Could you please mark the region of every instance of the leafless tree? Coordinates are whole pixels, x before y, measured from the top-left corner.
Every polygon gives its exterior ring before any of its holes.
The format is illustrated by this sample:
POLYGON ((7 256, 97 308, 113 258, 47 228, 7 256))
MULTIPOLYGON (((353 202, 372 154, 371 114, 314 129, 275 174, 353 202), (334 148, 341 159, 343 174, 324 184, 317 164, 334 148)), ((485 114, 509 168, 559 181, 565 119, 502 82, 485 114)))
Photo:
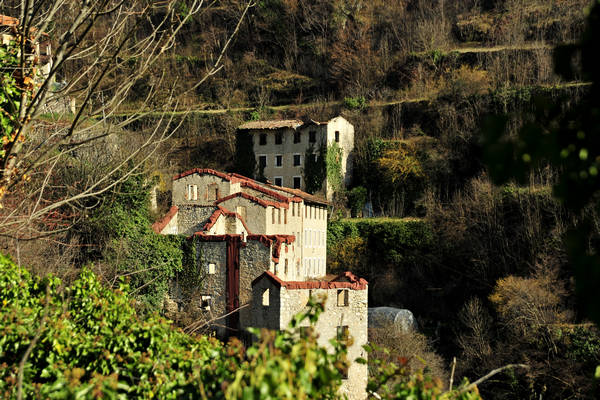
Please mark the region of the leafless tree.
MULTIPOLYGON (((165 76, 172 75, 173 71, 160 70, 160 62, 173 48, 184 25, 199 16, 215 3, 202 0, 177 1, 173 0, 13 0, 2 4, 2 12, 18 19, 8 30, 18 50, 18 61, 13 68, 22 96, 13 111, 14 132, 4 138, 4 156, 0 157, 0 235, 23 239, 30 239, 69 228, 74 220, 94 204, 94 199, 116 187, 121 181, 136 173, 154 157, 161 146, 180 126, 187 112, 181 105, 180 100, 184 93, 164 84, 165 76), (132 126, 145 128, 142 135, 134 134, 129 130, 132 126), (153 124, 144 127, 141 121, 150 116, 153 124)), ((241 0, 242 11, 239 21, 212 60, 208 61, 201 77, 190 85, 188 91, 194 90, 222 68, 223 56, 253 1, 241 0)))

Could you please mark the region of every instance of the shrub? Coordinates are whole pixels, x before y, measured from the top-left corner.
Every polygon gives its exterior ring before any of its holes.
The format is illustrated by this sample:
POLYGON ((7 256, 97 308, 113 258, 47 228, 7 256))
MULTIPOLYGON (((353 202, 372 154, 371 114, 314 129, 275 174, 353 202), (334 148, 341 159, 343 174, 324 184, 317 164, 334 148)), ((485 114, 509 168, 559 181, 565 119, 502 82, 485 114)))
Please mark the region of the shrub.
POLYGON ((367 107, 367 102, 364 96, 361 96, 357 97, 345 97, 344 100, 344 106, 349 109, 352 110, 362 110, 367 107))
POLYGON ((354 217, 358 216, 361 214, 366 202, 367 198, 367 189, 362 186, 357 186, 351 190, 348 194, 348 205, 351 211, 351 215, 354 217))

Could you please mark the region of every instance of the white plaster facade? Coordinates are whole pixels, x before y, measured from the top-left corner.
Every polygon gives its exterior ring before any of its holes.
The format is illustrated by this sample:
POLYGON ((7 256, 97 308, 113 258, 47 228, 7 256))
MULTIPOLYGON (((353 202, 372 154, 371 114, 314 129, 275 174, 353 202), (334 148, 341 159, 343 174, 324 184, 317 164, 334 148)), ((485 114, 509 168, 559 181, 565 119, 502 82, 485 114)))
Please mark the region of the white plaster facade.
MULTIPOLYGON (((238 130, 252 135, 254 152, 258 174, 262 169, 262 174, 277 186, 281 186, 305 190, 304 173, 305 158, 308 150, 317 155, 322 145, 330 146, 335 142, 342 150, 341 171, 345 185, 350 184, 352 174, 354 139, 354 126, 342 117, 338 116, 326 122, 294 120, 262 121, 251 121, 240 126, 238 130)), ((326 179, 322 189, 328 200, 332 198, 333 190, 326 179)))

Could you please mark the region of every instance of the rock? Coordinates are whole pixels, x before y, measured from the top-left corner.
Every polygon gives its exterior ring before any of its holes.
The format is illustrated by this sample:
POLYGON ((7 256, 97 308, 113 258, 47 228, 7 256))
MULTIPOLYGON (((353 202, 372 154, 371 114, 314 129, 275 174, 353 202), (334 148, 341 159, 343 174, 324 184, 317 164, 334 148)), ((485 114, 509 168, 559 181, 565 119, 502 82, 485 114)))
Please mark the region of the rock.
POLYGON ((374 307, 368 309, 368 324, 369 328, 393 327, 398 331, 407 332, 405 331, 416 330, 417 324, 413 314, 410 310, 391 307, 374 307))

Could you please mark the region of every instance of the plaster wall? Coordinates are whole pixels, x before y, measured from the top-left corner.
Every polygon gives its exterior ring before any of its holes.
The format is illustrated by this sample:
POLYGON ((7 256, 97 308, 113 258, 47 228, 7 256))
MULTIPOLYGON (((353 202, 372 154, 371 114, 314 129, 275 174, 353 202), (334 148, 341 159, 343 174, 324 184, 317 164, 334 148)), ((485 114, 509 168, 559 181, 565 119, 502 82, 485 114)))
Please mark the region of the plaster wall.
MULTIPOLYGON (((172 198, 173 205, 179 206, 185 204, 201 205, 206 206, 213 205, 215 200, 227 196, 231 194, 236 185, 230 185, 230 181, 214 175, 194 173, 173 181, 172 198), (188 185, 195 185, 196 189, 192 191, 192 198, 188 198, 188 185), (196 198, 193 197, 195 192, 196 198)), ((237 184, 238 190, 239 192, 239 184, 237 184)))
POLYGON ((305 190, 303 175, 306 151, 312 146, 315 153, 318 153, 320 146, 326 142, 327 129, 325 125, 311 125, 298 129, 300 133, 300 143, 294 143, 294 130, 290 128, 275 130, 263 129, 265 130, 254 130, 249 133, 253 135, 253 148, 256 159, 256 165, 259 166, 259 157, 266 154, 267 162, 263 172, 265 177, 275 184, 275 177, 283 177, 282 186, 289 187, 293 187, 293 177, 297 176, 301 177, 301 190, 305 190), (277 133, 282 133, 282 144, 275 144, 275 140, 277 133), (267 142, 265 145, 260 145, 260 134, 266 134, 267 142), (281 167, 276 167, 276 155, 282 155, 282 160, 281 167), (300 155, 300 165, 294 167, 294 155, 300 155), (312 143, 309 140, 311 130, 315 132, 316 142, 312 143))
POLYGON ((327 242, 326 238, 327 232, 327 208, 321 205, 309 203, 304 203, 302 211, 302 217, 303 221, 302 228, 302 237, 301 242, 303 263, 302 268, 306 277, 317 277, 326 275, 326 255, 327 251, 326 246, 327 242))
MULTIPOLYGON (((354 132, 354 126, 342 117, 337 116, 328 122, 327 129, 327 143, 330 145, 335 142, 335 132, 339 131, 339 140, 338 144, 342 150, 341 172, 343 177, 344 184, 347 186, 351 183, 353 167, 354 132)), ((330 186, 328 184, 327 191, 327 198, 331 198, 333 192, 330 186)))
POLYGON ((272 208, 270 207, 266 208, 252 201, 242 197, 236 197, 219 203, 219 205, 233 212, 237 212, 238 207, 244 207, 246 214, 244 218, 249 231, 253 234, 265 234, 267 231, 266 227, 267 213, 268 215, 267 208, 272 208))

